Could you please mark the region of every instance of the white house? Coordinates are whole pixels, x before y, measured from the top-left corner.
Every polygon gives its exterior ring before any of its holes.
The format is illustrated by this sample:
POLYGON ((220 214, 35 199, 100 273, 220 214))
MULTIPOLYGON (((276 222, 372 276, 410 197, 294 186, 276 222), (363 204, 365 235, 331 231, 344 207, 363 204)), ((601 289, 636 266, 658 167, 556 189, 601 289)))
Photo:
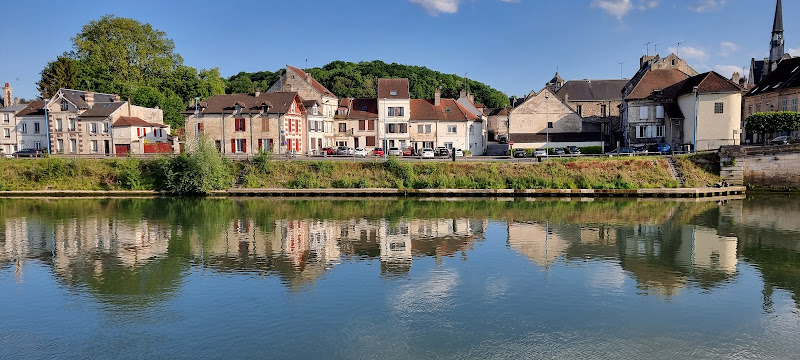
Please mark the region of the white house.
POLYGON ((378 79, 378 119, 386 125, 379 127, 378 138, 387 140, 387 144, 383 144, 385 148, 397 147, 402 149, 410 146, 409 124, 410 114, 410 104, 409 79, 401 78, 403 79, 378 79))
POLYGON ((135 154, 156 153, 167 153, 172 152, 171 145, 169 142, 170 127, 167 125, 147 122, 137 117, 121 116, 113 123, 112 134, 116 154, 122 154, 131 153, 135 154))
POLYGON ((415 148, 436 147, 442 146, 451 149, 459 149, 471 151, 473 155, 483 155, 486 143, 483 122, 480 117, 469 111, 453 99, 442 99, 438 88, 435 93, 434 99, 416 99, 410 100, 410 117, 411 139, 415 148))

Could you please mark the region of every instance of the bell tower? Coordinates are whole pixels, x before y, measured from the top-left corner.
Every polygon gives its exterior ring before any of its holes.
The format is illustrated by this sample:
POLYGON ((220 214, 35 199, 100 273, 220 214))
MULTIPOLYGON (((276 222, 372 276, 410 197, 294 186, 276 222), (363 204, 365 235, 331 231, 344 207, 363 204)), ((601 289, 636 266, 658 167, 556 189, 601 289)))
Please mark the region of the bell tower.
POLYGON ((784 45, 782 13, 782 4, 781 0, 777 0, 776 10, 775 15, 770 46, 770 55, 768 68, 768 72, 771 72, 784 55, 784 45))

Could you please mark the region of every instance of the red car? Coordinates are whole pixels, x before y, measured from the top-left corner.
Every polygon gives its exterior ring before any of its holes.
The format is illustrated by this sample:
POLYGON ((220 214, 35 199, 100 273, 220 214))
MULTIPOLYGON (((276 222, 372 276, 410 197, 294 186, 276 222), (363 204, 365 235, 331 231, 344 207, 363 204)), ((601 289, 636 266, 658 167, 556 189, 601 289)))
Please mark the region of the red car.
POLYGON ((326 147, 321 150, 321 154, 326 155, 334 155, 334 149, 330 147, 326 147))
POLYGON ((374 148, 373 153, 374 156, 384 156, 384 150, 381 148, 374 148))
POLYGON ((403 156, 412 156, 415 154, 414 149, 413 147, 410 147, 403 150, 403 156))

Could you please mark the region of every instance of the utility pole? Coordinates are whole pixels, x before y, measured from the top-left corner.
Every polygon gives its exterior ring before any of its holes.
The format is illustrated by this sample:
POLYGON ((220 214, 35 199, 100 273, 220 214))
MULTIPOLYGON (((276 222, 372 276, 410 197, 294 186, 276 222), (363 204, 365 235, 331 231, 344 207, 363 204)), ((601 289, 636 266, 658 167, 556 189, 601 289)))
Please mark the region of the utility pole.
POLYGON ((654 43, 651 41, 644 43, 643 45, 647 46, 646 47, 646 55, 649 56, 649 48, 650 44, 654 43))
POLYGON ((683 41, 680 41, 677 43, 676 56, 680 57, 679 56, 680 45, 686 41, 684 39, 683 41))

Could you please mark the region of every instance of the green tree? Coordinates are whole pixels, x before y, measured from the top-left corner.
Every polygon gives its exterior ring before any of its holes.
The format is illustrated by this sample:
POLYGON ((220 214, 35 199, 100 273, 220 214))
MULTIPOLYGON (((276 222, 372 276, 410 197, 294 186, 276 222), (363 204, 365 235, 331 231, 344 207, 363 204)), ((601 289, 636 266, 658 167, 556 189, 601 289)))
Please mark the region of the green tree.
POLYGON ((787 111, 783 112, 765 112, 752 114, 746 118, 746 130, 751 133, 766 134, 785 131, 791 131, 800 130, 800 112, 792 112, 787 111))
POLYGON ((73 60, 65 56, 59 56, 55 61, 49 62, 45 68, 41 73, 41 79, 37 84, 37 88, 43 98, 50 98, 61 88, 65 88, 72 89, 76 87, 77 75, 78 68, 73 60))

